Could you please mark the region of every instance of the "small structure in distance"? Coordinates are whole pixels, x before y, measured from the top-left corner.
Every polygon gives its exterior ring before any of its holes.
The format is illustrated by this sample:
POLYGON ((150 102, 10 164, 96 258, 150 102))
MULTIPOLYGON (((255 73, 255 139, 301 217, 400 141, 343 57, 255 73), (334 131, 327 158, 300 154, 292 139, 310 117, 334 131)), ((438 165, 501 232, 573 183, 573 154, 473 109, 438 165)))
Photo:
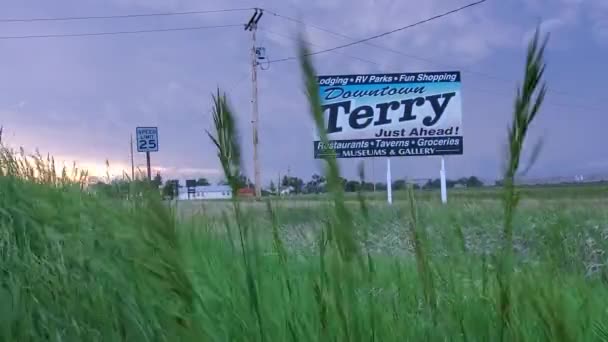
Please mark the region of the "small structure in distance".
POLYGON ((255 190, 249 187, 245 187, 245 188, 238 189, 237 195, 240 197, 255 197, 255 190))
POLYGON ((188 192, 188 188, 179 188, 179 192, 178 197, 179 200, 207 200, 228 199, 232 198, 232 190, 230 186, 224 185, 211 185, 207 186, 195 186, 190 189, 190 193, 188 192))

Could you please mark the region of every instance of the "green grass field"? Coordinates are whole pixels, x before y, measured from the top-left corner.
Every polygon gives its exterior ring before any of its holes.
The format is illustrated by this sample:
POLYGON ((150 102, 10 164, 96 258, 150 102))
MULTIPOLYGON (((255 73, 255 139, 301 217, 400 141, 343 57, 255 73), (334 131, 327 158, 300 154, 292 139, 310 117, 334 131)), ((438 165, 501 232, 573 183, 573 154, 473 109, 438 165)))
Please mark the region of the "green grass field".
MULTIPOLYGON (((520 191, 525 198, 532 199, 544 200, 565 199, 579 199, 583 200, 604 198, 608 192, 608 182, 594 182, 596 183, 568 184, 561 185, 557 184, 520 186, 520 191)), ((481 187, 479 188, 472 188, 448 189, 448 198, 455 201, 468 200, 501 200, 503 195, 501 187, 481 187)), ((283 196, 279 198, 275 196, 272 200, 305 201, 311 201, 327 199, 329 197, 325 194, 308 194, 302 195, 283 196)), ((427 200, 440 200, 440 190, 415 189, 415 194, 417 198, 427 200)), ((365 192, 364 194, 367 200, 374 201, 386 201, 387 195, 385 191, 379 191, 375 192, 365 192)), ((397 201, 406 199, 407 195, 406 191, 393 191, 393 199, 397 201)), ((357 200, 357 193, 346 193, 345 200, 357 200)))
MULTIPOLYGON (((178 341, 308 341, 349 340, 408 341, 433 340, 491 341, 500 339, 501 318, 498 308, 497 258, 503 217, 499 201, 459 201, 444 207, 431 200, 417 202, 418 241, 425 261, 421 267, 408 200, 399 201, 392 207, 370 201, 366 214, 358 202, 347 205, 358 242, 351 261, 344 260, 324 232, 337 231, 338 218, 334 207, 320 202, 282 201, 274 203, 272 212, 263 203, 243 203, 238 220, 230 202, 198 203, 179 203, 175 209, 183 216, 178 221, 174 212, 153 195, 142 201, 124 203, 85 194, 76 186, 39 184, 10 177, 1 177, 0 252, 2 270, 0 335, 4 341, 178 341)), ((511 290, 513 316, 506 339, 528 341, 600 341, 605 339, 608 301, 607 273, 604 265, 608 234, 606 202, 598 199, 585 200, 524 201, 515 218, 514 250, 516 258, 511 290)))

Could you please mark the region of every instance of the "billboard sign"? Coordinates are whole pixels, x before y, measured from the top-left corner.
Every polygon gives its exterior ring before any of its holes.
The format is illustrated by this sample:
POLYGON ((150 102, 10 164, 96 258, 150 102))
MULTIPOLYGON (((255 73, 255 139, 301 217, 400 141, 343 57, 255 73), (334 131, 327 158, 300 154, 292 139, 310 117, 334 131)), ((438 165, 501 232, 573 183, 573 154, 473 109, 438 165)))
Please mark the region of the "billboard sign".
POLYGON ((327 145, 320 141, 318 132, 315 132, 314 147, 314 156, 318 159, 330 156, 342 158, 453 155, 463 154, 463 142, 461 100, 461 79, 460 72, 424 72, 418 73, 323 76, 318 77, 319 90, 324 117, 325 127, 329 141, 327 145))
POLYGON ((158 152, 158 131, 157 127, 136 127, 136 134, 137 148, 138 152, 158 152))

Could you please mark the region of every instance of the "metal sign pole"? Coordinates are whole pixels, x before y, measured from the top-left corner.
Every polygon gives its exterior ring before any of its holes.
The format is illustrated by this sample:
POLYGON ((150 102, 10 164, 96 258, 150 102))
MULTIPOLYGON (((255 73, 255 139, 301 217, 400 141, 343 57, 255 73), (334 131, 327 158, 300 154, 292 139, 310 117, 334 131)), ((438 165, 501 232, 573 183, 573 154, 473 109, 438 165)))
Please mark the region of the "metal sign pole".
POLYGON ((134 159, 133 140, 133 135, 131 135, 130 144, 130 149, 131 167, 131 181, 135 181, 135 174, 134 159))
POLYGON ((447 191, 446 180, 445 163, 444 159, 442 156, 441 161, 440 177, 441 189, 441 200, 443 204, 447 204, 447 191))
POLYGON ((151 168, 150 153, 148 150, 146 153, 147 167, 147 171, 148 181, 151 181, 151 168))
POLYGON ((390 158, 387 158, 387 201, 389 205, 392 204, 392 186, 391 167, 390 158))

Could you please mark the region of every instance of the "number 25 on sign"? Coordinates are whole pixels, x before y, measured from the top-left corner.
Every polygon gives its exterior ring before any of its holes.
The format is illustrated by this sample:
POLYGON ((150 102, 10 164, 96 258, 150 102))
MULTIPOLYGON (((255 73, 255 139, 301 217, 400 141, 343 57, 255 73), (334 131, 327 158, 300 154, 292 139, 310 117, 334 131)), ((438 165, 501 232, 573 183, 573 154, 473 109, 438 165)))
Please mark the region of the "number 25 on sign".
POLYGON ((138 152, 158 152, 158 131, 157 127, 136 127, 137 147, 138 152))

